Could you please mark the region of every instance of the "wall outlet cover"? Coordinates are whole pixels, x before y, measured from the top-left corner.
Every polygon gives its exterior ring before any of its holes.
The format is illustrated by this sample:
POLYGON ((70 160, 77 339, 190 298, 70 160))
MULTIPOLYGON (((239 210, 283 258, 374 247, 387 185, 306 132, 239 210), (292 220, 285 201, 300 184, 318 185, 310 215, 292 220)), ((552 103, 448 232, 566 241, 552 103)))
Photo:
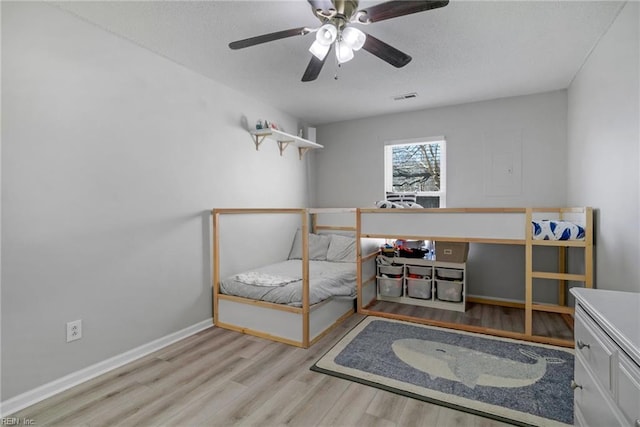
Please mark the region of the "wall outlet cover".
POLYGON ((71 342, 82 338, 82 322, 80 319, 66 323, 66 341, 71 342))

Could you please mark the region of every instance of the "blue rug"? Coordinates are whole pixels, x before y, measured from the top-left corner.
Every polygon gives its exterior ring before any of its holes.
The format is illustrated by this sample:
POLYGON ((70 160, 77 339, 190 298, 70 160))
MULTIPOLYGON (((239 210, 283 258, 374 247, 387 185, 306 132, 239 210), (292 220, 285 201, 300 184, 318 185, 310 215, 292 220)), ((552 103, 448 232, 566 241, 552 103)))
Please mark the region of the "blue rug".
POLYGON ((574 371, 574 354, 572 349, 558 347, 372 317, 367 317, 321 358, 311 369, 320 372, 358 382, 410 397, 522 426, 558 426, 573 425, 573 391, 570 386, 574 371))

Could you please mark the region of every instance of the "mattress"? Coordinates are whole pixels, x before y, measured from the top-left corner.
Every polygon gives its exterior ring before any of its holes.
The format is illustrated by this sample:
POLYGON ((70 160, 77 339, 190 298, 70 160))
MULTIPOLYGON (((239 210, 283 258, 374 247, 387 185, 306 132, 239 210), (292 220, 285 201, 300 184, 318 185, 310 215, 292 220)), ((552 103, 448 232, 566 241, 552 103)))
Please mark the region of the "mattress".
MULTIPOLYGON (((220 293, 263 301, 300 307, 302 298, 302 260, 292 259, 258 268, 244 273, 233 275, 221 280, 220 287, 220 293)), ((349 262, 309 261, 309 298, 310 306, 332 297, 342 297, 355 298, 357 273, 355 263, 349 262)))

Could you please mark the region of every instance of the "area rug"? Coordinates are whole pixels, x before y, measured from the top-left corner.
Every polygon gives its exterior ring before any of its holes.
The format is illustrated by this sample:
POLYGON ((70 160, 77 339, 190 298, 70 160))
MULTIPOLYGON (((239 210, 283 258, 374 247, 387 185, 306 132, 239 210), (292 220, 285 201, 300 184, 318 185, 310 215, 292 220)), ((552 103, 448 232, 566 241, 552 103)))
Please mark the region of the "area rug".
POLYGON ((574 354, 572 349, 551 346, 373 317, 367 317, 310 368, 315 371, 354 381, 410 397, 522 426, 558 426, 573 425, 573 391, 570 386, 574 368, 574 354))

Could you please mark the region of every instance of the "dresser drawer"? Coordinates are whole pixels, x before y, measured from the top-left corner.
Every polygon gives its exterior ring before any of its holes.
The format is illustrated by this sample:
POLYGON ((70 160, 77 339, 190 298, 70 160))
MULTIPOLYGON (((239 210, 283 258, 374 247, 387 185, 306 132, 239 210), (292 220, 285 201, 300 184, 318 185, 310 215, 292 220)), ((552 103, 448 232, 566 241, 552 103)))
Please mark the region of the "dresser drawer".
POLYGON ((575 362, 575 376, 574 380, 577 386, 574 390, 574 396, 575 414, 579 414, 575 424, 579 426, 600 427, 608 427, 621 426, 625 425, 611 397, 603 391, 601 386, 588 371, 580 357, 576 357, 575 362))
POLYGON ((640 427, 640 368, 624 354, 620 354, 619 361, 617 368, 618 394, 618 404, 622 412, 627 419, 629 425, 636 427, 640 427))
POLYGON ((582 309, 578 304, 575 313, 575 337, 576 347, 575 352, 581 356, 595 377, 609 393, 613 396, 612 370, 614 361, 615 347, 604 333, 582 309))
POLYGON ((575 314, 575 354, 574 415, 575 425, 581 427, 640 427, 640 326, 638 314, 640 310, 640 293, 590 289, 574 287, 569 291, 576 297, 575 314))

